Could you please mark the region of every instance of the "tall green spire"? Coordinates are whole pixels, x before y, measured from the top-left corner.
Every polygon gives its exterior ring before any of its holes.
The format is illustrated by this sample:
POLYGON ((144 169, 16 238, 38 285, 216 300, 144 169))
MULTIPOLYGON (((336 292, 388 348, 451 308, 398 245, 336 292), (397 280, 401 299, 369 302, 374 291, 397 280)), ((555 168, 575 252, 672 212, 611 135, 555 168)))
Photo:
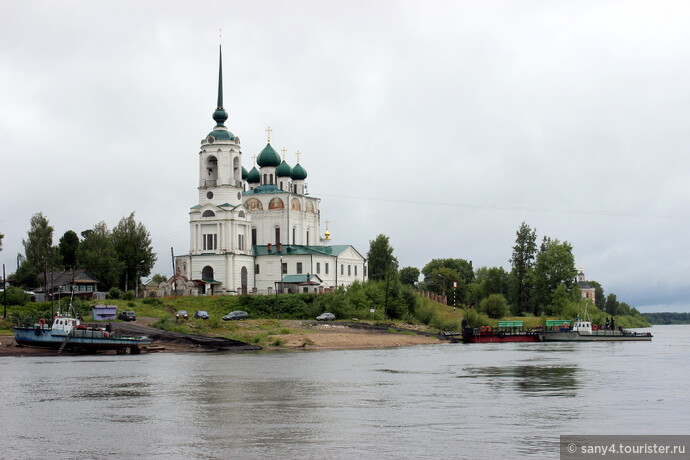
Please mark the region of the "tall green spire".
POLYGON ((222 74, 222 45, 219 45, 219 66, 218 89, 218 96, 217 109, 223 109, 223 88, 222 83, 223 85, 222 74))
POLYGON ((219 45, 219 68, 218 91, 218 96, 217 107, 213 114, 213 118, 217 123, 216 127, 224 126, 224 122, 228 119, 228 115, 223 106, 223 98, 222 75, 222 45, 219 45))

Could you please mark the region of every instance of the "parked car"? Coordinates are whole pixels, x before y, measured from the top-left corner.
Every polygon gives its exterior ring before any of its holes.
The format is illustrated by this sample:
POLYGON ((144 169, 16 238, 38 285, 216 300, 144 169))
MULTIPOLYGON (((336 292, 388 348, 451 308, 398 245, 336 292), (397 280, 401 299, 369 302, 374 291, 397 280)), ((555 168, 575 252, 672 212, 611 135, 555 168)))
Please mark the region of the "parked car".
POLYGON ((195 312, 194 317, 196 319, 209 319, 209 315, 207 311, 199 310, 195 312))
POLYGON ((223 317, 222 319, 226 321, 231 320, 236 320, 247 319, 249 315, 248 314, 247 312, 243 311, 234 311, 224 316, 223 317))
POLYGON ((188 314, 186 310, 179 310, 176 315, 176 319, 188 319, 188 314))
POLYGON ((327 312, 326 312, 316 317, 317 322, 318 321, 331 321, 336 319, 335 315, 331 313, 327 312))
POLYGON ((134 311, 123 311, 118 315, 118 319, 124 321, 134 321, 136 320, 136 316, 134 311))

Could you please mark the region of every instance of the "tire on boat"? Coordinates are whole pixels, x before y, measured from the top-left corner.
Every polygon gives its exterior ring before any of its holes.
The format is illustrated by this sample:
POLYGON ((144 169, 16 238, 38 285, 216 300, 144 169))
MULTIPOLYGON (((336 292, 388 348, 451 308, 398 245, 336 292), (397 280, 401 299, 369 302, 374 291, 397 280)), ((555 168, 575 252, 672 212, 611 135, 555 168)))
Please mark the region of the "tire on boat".
POLYGON ((504 331, 500 331, 498 334, 499 339, 500 338, 504 338, 505 336, 506 335, 504 331))

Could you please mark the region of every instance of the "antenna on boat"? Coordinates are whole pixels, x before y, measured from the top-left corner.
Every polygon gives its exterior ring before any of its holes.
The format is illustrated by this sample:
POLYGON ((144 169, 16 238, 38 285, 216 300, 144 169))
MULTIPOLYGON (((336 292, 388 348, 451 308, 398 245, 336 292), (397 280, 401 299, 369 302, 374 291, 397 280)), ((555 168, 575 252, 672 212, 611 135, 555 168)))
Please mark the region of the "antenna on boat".
POLYGON ((76 317, 73 306, 73 302, 75 283, 75 266, 73 266, 71 285, 71 289, 70 300, 68 310, 68 315, 76 317))

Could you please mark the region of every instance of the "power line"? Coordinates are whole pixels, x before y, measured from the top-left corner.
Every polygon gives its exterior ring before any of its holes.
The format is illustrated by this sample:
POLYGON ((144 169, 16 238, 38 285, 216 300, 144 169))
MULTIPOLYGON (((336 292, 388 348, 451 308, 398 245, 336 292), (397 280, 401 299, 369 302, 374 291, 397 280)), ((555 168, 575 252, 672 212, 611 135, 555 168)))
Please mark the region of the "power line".
POLYGON ((678 220, 690 219, 690 214, 686 213, 668 213, 649 211, 643 211, 627 212, 623 211, 570 209, 548 208, 544 208, 525 206, 516 206, 485 204, 475 204, 456 202, 426 201, 355 196, 322 194, 323 197, 380 202, 432 206, 437 206, 472 209, 487 210, 510 211, 520 211, 577 215, 594 216, 643 218, 660 218, 678 220))

